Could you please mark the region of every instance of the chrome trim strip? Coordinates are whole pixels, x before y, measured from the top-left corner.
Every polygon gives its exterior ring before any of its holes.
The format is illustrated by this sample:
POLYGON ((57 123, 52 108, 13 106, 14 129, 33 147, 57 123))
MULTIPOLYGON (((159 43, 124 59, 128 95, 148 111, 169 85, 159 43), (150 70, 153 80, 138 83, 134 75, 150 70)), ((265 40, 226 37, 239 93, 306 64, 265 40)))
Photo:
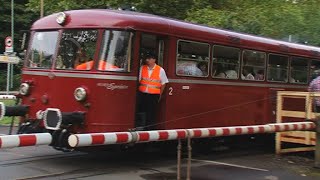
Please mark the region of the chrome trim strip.
POLYGON ((241 86, 260 87, 265 87, 288 88, 305 88, 308 86, 306 85, 292 85, 274 84, 257 83, 243 82, 233 82, 215 81, 196 80, 178 79, 169 79, 170 84, 171 83, 188 84, 204 84, 217 85, 236 86, 241 86))
POLYGON ((125 80, 136 81, 137 79, 137 77, 133 76, 127 76, 109 75, 89 74, 79 73, 72 73, 54 72, 49 72, 31 71, 24 71, 23 74, 31 75, 48 76, 50 75, 48 74, 52 74, 57 77, 65 77, 80 78, 97 79, 102 79, 119 80, 125 80))
MULTIPOLYGON (((308 86, 306 85, 301 85, 279 84, 274 83, 270 84, 263 83, 241 82, 237 82, 215 81, 202 80, 180 79, 169 79, 169 82, 173 83, 186 84, 201 84, 216 85, 237 86, 261 87, 280 88, 305 88, 308 86)), ((71 73, 53 72, 54 76, 61 77, 68 77, 79 78, 100 79, 121 80, 125 80, 136 81, 138 77, 132 76, 127 76, 107 75, 91 74, 75 73, 71 73)), ((32 71, 23 71, 23 74, 32 75, 47 76, 52 73, 52 72, 32 71)))

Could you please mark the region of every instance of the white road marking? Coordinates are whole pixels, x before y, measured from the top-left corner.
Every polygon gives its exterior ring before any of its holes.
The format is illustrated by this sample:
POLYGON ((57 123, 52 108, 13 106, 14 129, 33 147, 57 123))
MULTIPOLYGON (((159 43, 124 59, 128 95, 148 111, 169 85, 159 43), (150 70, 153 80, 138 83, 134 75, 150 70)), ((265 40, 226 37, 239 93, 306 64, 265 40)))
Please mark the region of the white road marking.
POLYGON ((261 171, 265 172, 269 172, 269 170, 257 168, 252 167, 244 166, 233 164, 226 163, 214 161, 204 160, 192 159, 192 161, 204 162, 207 163, 216 164, 235 167, 246 169, 261 171))

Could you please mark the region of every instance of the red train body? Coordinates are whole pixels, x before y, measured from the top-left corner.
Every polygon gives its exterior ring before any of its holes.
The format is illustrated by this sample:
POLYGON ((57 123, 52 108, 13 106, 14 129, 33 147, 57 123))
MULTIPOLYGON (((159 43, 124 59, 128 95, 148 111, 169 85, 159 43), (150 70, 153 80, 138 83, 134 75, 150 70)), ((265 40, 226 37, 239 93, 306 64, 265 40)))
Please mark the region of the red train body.
MULTIPOLYGON (((152 49, 159 53, 159 63, 165 70, 169 79, 164 96, 159 104, 158 129, 171 129, 264 124, 275 122, 275 96, 277 90, 306 90, 312 71, 319 67, 320 48, 296 44, 213 28, 141 13, 107 10, 77 10, 58 15, 62 19, 57 20, 57 14, 50 15, 39 20, 33 24, 30 42, 22 77, 22 105, 28 108, 26 115, 22 119, 22 127, 21 132, 41 131, 46 129, 60 136, 60 132, 75 133, 84 133, 126 131, 135 129, 138 123, 136 108, 138 83, 138 74, 141 61, 145 49, 152 49), (74 60, 76 50, 80 47, 90 51, 95 64, 87 70, 79 70, 67 64, 74 60), (112 58, 116 57, 117 53, 125 54, 125 61, 120 64, 113 63, 121 70, 98 70, 98 64, 102 57, 112 58), (205 61, 208 72, 199 75, 185 72, 186 66, 179 73, 177 65, 181 62, 194 68, 197 61, 205 61), (233 78, 215 78, 214 71, 217 64, 224 68, 234 66, 237 76, 233 78), (253 74, 257 75, 259 69, 263 74, 263 79, 257 79, 247 80, 241 77, 246 66, 250 66, 253 70, 253 74), (261 64, 254 64, 250 57, 256 57, 261 64), (290 75, 298 74, 295 81, 290 81, 290 75), (50 60, 49 65, 44 65, 44 60, 50 60), (61 120, 66 117, 68 119, 66 123, 61 120), (125 50, 118 53, 116 49, 125 50), (108 51, 105 56, 102 51, 108 51), (113 48, 116 53, 111 53, 113 48), (275 59, 279 58, 279 64, 275 59), (76 92, 76 88, 82 88, 76 92), (73 42, 71 46, 68 41, 73 42)), ((108 59, 104 62, 113 62, 108 59)), ((59 142, 56 146, 62 146, 59 142)))

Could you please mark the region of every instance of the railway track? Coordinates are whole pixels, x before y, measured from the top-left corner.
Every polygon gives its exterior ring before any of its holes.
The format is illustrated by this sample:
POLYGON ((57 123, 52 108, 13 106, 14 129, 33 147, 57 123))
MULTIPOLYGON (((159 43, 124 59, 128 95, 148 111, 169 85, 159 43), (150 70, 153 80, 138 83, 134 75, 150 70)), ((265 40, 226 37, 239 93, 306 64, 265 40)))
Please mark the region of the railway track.
POLYGON ((72 158, 81 156, 85 156, 88 154, 86 153, 77 152, 75 153, 70 153, 54 155, 45 155, 41 156, 27 157, 16 159, 5 160, 0 162, 0 167, 5 167, 12 166, 23 165, 28 163, 32 163, 40 161, 44 161, 52 159, 61 158, 72 158))

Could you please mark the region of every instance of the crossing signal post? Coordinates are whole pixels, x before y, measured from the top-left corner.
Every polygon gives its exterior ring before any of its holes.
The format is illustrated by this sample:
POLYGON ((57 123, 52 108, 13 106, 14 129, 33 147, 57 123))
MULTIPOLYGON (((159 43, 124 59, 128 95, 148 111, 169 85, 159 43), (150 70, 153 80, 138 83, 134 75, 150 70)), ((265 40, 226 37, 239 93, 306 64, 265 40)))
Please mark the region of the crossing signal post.
POLYGON ((8 53, 13 53, 14 52, 13 49, 13 41, 12 37, 8 36, 7 38, 6 36, 5 43, 5 52, 8 53))
POLYGON ((16 54, 13 49, 13 40, 9 35, 5 40, 5 50, 4 54, 0 55, 0 63, 6 63, 7 65, 7 81, 6 90, 6 94, 9 94, 10 86, 12 87, 13 75, 13 64, 18 64, 21 60, 20 58, 16 56, 16 54), (10 79, 11 79, 11 83, 10 84, 10 79))

